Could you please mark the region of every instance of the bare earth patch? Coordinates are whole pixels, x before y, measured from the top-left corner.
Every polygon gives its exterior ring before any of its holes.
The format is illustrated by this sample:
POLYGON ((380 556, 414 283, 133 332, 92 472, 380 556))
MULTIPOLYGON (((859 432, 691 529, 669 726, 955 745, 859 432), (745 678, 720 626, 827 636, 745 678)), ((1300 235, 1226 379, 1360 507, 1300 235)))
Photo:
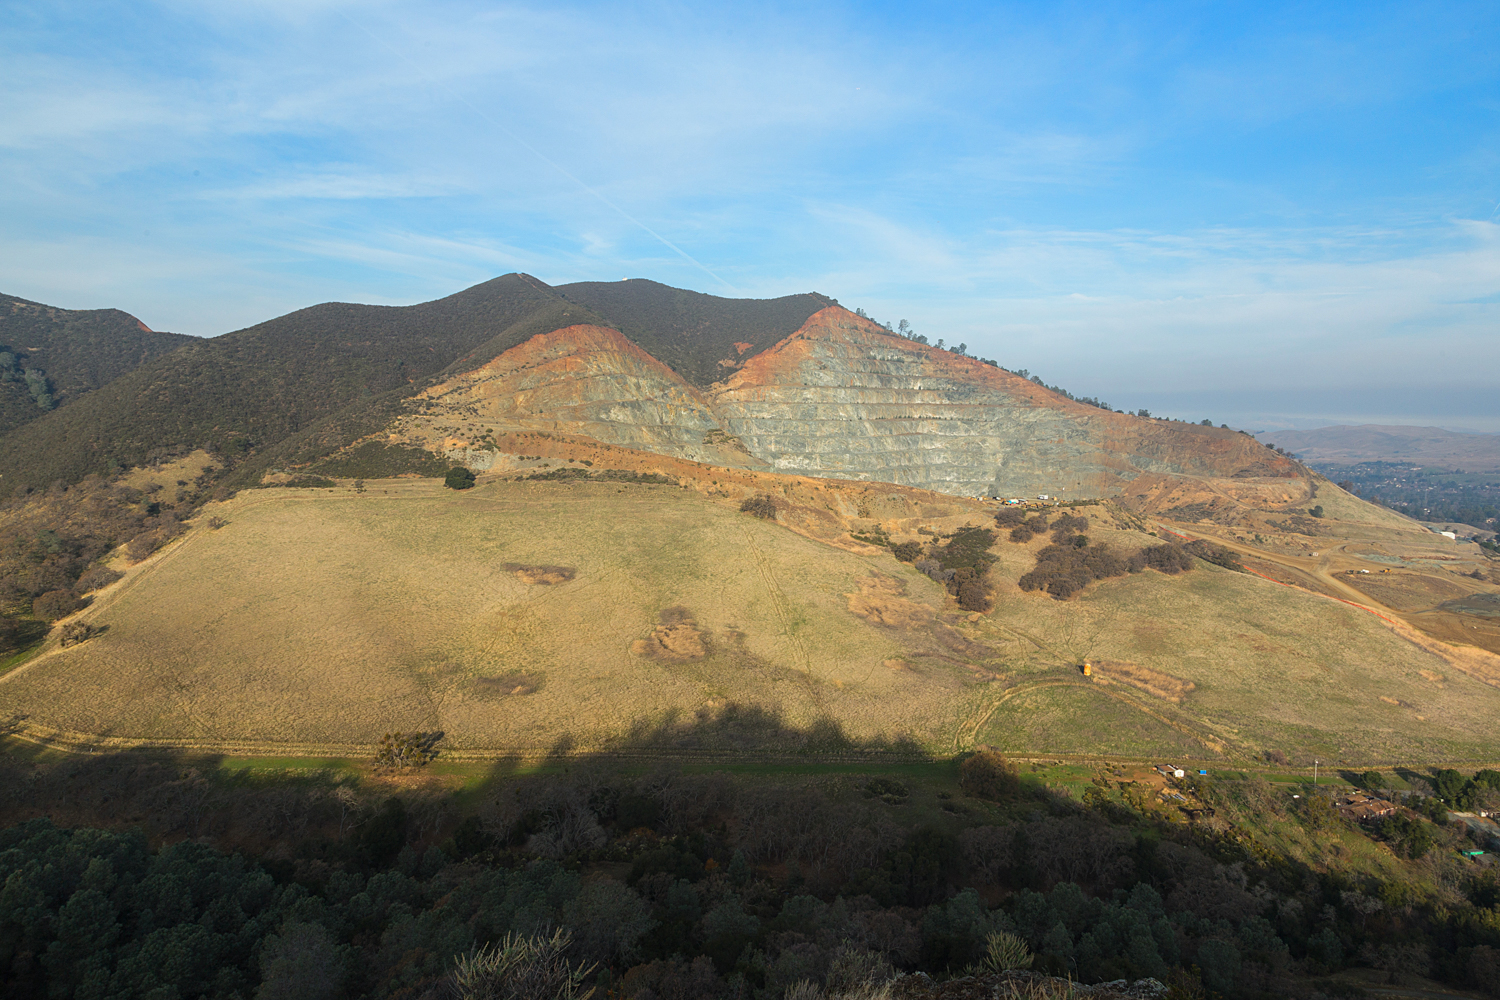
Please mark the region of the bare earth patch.
POLYGON ((1136 664, 1115 660, 1090 661, 1092 679, 1095 683, 1107 685, 1113 683, 1125 684, 1158 698, 1180 704, 1196 686, 1193 682, 1178 678, 1164 672, 1136 664))
POLYGON ((685 661, 702 659, 707 653, 704 634, 697 628, 695 621, 687 609, 681 606, 666 609, 662 612, 659 625, 655 628, 649 638, 635 641, 630 649, 635 655, 665 661, 685 661))
POLYGON ((560 566, 530 566, 507 563, 503 567, 514 575, 517 579, 524 583, 534 585, 555 585, 571 581, 576 575, 576 568, 560 566))
POLYGON ((936 611, 933 607, 908 600, 905 596, 905 585, 893 577, 873 571, 871 574, 857 581, 858 591, 846 594, 849 610, 856 615, 876 624, 894 628, 910 628, 924 626, 934 619, 936 611))

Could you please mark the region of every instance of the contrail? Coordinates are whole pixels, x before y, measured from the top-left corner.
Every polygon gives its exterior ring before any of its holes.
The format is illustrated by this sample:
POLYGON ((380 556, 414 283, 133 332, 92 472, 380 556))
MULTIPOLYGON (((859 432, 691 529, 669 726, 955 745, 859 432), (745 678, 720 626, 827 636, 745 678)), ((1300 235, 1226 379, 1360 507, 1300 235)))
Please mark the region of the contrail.
POLYGON ((645 232, 678 255, 735 293, 738 289, 675 244, 623 209, 522 138, 466 98, 433 79, 420 65, 341 10, 339 15, 412 68, 431 85, 447 93, 451 99, 458 101, 480 118, 521 146, 621 217, 645 232))

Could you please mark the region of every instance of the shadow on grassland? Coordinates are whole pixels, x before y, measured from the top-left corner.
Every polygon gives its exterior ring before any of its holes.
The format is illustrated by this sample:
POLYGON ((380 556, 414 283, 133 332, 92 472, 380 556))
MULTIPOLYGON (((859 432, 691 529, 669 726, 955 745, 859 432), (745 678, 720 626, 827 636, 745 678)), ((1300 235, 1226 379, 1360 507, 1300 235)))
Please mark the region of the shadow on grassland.
POLYGON ((486 813, 489 827, 514 825, 526 811, 563 814, 578 789, 630 785, 645 772, 657 784, 682 771, 747 770, 798 775, 828 770, 901 770, 938 763, 909 736, 866 742, 851 738, 836 721, 824 719, 799 728, 773 709, 729 704, 695 713, 674 713, 630 725, 625 736, 600 752, 579 752, 571 738, 562 736, 543 753, 514 753, 466 770, 483 772, 469 781, 454 774, 465 766, 444 767, 443 744, 427 767, 376 768, 374 745, 362 760, 329 760, 325 768, 299 761, 244 761, 223 754, 144 747, 100 753, 60 753, 8 738, 0 750, 0 827, 44 816, 60 826, 139 828, 153 843, 193 838, 247 853, 291 856, 310 843, 335 843, 356 835, 391 798, 400 798, 410 841, 429 845, 449 835, 465 814, 486 813), (521 802, 521 815, 510 807, 521 802))

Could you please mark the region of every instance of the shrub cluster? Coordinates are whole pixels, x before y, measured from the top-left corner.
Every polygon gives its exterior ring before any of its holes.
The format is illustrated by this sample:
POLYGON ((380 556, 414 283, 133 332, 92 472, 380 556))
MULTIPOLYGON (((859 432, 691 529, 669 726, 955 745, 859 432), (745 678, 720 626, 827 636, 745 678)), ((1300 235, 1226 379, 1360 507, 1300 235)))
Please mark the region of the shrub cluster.
POLYGON ((74 591, 79 594, 83 594, 102 589, 123 578, 124 573, 104 566, 95 566, 81 574, 74 586, 74 591))
MULTIPOLYGON (((944 586, 956 598, 961 609, 974 612, 987 612, 991 605, 983 578, 995 560, 989 551, 995 540, 994 532, 986 528, 965 527, 948 538, 944 544, 932 546, 926 557, 914 561, 914 567, 944 586)), ((898 547, 903 550, 896 555, 905 561, 904 556, 916 557, 922 551, 916 542, 907 542, 898 547)))
POLYGON ((775 520, 777 516, 777 508, 773 498, 765 494, 759 494, 745 499, 741 505, 740 510, 762 519, 775 520))
POLYGON ((1138 572, 1147 567, 1166 574, 1173 575, 1193 569, 1192 555, 1182 546, 1168 542, 1139 550, 1131 555, 1129 562, 1129 571, 1138 572))
POLYGON ((1004 529, 1018 526, 1026 520, 1027 516, 1025 509, 1021 507, 1004 507, 996 512, 994 519, 997 527, 1004 529))
POLYGON ((961 790, 972 797, 995 801, 1007 801, 1017 796, 1021 789, 1019 773, 1016 767, 1000 753, 993 751, 979 751, 968 757, 960 764, 959 781, 961 790))
POLYGON ((71 622, 62 627, 60 635, 60 645, 65 648, 80 644, 103 632, 103 628, 86 622, 71 622))
POLYGON ((923 554, 923 546, 919 543, 912 540, 895 544, 891 548, 892 553, 900 562, 915 563, 923 554))
POLYGON ((1224 546, 1202 539, 1189 542, 1184 548, 1194 556, 1215 565, 1242 573, 1245 569, 1238 555, 1232 550, 1224 546))
POLYGON ((70 590, 56 590, 38 596, 32 600, 32 612, 36 617, 49 621, 55 621, 71 614, 85 606, 86 602, 79 598, 70 590))
POLYGON ((464 490, 474 487, 476 480, 475 474, 466 467, 454 466, 447 471, 444 480, 445 487, 456 490, 464 490))
POLYGON ((376 749, 375 762, 377 768, 403 768, 424 766, 437 756, 436 744, 445 736, 442 732, 432 732, 414 731, 409 733, 397 732, 384 734, 376 749))
POLYGON ((1084 588, 1092 581, 1122 575, 1130 571, 1130 561, 1122 557, 1107 545, 1087 545, 1087 537, 1079 535, 1062 542, 1055 542, 1038 552, 1036 567, 1019 579, 1019 584, 1024 591, 1044 590, 1058 599, 1066 599, 1084 588))
POLYGON ((951 569, 971 568, 981 575, 995 561, 989 552, 995 541, 995 532, 983 527, 964 527, 950 536, 944 544, 933 549, 932 555, 942 563, 944 567, 951 569))
POLYGON ((1010 541, 1018 543, 1026 543, 1030 541, 1036 536, 1047 531, 1049 526, 1046 515, 1039 515, 1014 526, 1010 533, 1010 541))
POLYGON ((1065 514, 1049 526, 1054 540, 1060 540, 1064 537, 1086 532, 1090 526, 1087 518, 1075 515, 1065 514))
POLYGON ((154 528, 151 528, 132 537, 126 546, 126 554, 132 562, 140 562, 162 548, 166 543, 182 534, 185 530, 184 526, 178 521, 173 520, 154 528))

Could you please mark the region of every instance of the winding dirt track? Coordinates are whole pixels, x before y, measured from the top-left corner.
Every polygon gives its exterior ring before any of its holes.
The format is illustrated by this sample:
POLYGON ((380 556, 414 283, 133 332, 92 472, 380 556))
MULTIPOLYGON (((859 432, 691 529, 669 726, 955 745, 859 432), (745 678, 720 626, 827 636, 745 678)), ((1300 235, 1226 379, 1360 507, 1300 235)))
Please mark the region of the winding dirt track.
MULTIPOLYGON (((1500 687, 1500 656, 1479 645, 1457 645, 1428 633, 1409 613, 1396 610, 1372 598, 1330 572, 1330 565, 1336 552, 1351 562, 1359 562, 1358 557, 1345 551, 1350 543, 1337 544, 1312 556, 1300 557, 1267 552, 1238 542, 1207 534, 1192 535, 1157 522, 1156 530, 1184 539, 1200 538, 1226 547, 1242 555, 1273 564, 1308 582, 1311 586, 1300 588, 1361 609, 1376 616, 1409 642, 1438 656, 1454 668, 1492 687, 1500 687)), ((1288 587, 1283 581, 1271 580, 1288 587)))
POLYGON ((1279 566, 1308 581, 1313 585, 1304 588, 1363 608, 1382 617, 1404 619, 1401 613, 1375 600, 1329 572, 1333 552, 1344 552, 1348 543, 1340 544, 1311 556, 1301 557, 1273 553, 1215 535, 1193 534, 1157 523, 1156 530, 1188 540, 1202 539, 1228 548, 1241 555, 1279 566))

